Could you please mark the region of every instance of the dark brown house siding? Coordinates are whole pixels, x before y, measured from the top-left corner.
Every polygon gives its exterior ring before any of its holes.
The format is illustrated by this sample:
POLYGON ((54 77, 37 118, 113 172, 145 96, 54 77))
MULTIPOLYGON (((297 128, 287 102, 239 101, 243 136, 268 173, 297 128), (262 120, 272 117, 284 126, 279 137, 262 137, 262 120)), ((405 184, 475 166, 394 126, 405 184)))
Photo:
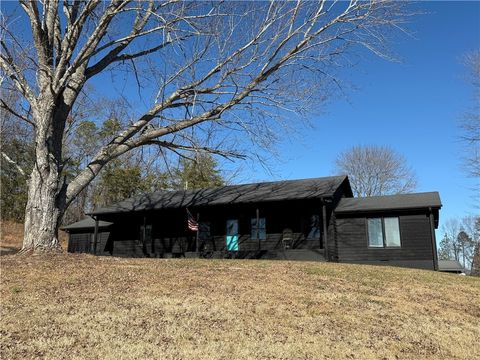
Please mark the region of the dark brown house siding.
MULTIPOLYGON (((72 232, 71 231, 69 235, 68 248, 68 252, 75 253, 93 253, 94 247, 94 229, 83 229, 72 232)), ((107 244, 110 236, 110 232, 106 231, 101 231, 98 233, 96 253, 98 255, 108 254, 107 244)))
MULTIPOLYGON (((226 243, 226 226, 227 220, 238 220, 238 251, 235 257, 253 257, 257 256, 256 252, 267 251, 284 251, 284 240, 285 233, 291 234, 288 249, 322 250, 323 256, 323 241, 322 204, 318 199, 309 201, 298 201, 263 203, 246 205, 202 207, 189 209, 194 218, 198 218, 200 223, 208 222, 210 226, 210 237, 199 241, 202 250, 206 252, 227 252, 226 243), (266 218, 266 239, 259 240, 251 238, 251 219, 256 217, 257 208, 260 218, 266 218), (310 219, 313 215, 318 216, 319 237, 309 240, 310 219)), ((187 229, 187 220, 186 209, 167 209, 125 214, 116 214, 108 219, 114 221, 111 231, 110 243, 105 246, 116 256, 144 256, 161 257, 169 253, 180 255, 186 252, 194 252, 196 248, 196 233, 187 229), (145 245, 140 242, 140 226, 144 223, 151 226, 151 237, 145 245)), ((331 222, 331 208, 327 212, 329 222, 331 222)), ((333 231, 329 235, 333 240, 333 231)))
POLYGON ((350 216, 337 214, 335 227, 336 229, 336 256, 338 261, 343 262, 351 262, 405 266, 410 267, 417 267, 429 269, 434 269, 434 257, 432 245, 432 238, 429 214, 428 211, 406 214, 391 212, 348 215, 350 216), (369 217, 399 217, 401 247, 397 248, 370 248, 368 244, 367 221, 369 217))

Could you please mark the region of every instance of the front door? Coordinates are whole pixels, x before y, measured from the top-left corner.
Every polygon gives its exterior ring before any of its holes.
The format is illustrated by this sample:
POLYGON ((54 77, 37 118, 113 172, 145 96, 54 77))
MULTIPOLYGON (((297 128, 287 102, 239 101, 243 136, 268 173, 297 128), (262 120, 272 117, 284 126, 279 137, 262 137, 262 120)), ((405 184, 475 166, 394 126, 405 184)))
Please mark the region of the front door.
POLYGON ((238 251, 238 220, 234 219, 235 220, 227 220, 226 241, 226 246, 228 251, 238 251))

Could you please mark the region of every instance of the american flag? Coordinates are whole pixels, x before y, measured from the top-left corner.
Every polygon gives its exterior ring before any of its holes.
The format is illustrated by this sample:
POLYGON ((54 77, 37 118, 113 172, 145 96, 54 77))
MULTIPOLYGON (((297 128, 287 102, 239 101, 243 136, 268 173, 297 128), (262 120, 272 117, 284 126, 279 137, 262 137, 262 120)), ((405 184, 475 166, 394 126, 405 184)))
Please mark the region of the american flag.
POLYGON ((198 231, 198 223, 194 218, 188 209, 188 208, 186 209, 187 213, 187 220, 188 228, 193 231, 198 231))

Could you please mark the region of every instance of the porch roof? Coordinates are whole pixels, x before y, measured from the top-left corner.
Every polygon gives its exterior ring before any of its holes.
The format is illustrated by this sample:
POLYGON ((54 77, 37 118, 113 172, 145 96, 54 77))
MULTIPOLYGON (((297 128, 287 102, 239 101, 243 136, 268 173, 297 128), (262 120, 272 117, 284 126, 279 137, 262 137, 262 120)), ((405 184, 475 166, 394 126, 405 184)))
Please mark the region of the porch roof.
MULTIPOLYGON (((79 221, 65 226, 61 226, 60 229, 66 231, 86 229, 94 228, 95 226, 95 222, 91 217, 87 217, 79 221)), ((114 223, 103 221, 99 221, 99 228, 104 228, 109 226, 113 224, 114 223)))

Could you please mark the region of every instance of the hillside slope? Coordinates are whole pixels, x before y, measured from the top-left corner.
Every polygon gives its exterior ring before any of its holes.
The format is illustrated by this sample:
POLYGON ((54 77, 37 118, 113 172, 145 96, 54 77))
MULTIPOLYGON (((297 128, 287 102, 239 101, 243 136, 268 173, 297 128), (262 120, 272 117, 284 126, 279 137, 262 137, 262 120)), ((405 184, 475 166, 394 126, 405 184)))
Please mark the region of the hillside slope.
POLYGON ((62 254, 51 258, 38 257, 4 256, 1 260, 1 277, 0 358, 115 359, 161 358, 166 359, 421 359, 472 359, 479 355, 480 329, 480 279, 425 271, 380 267, 308 262, 164 259, 124 259, 62 254))
POLYGON ((1 220, 0 223, 0 255, 14 254, 20 250, 22 246, 24 226, 22 224, 11 221, 5 221, 1 220))
MULTIPOLYGON (((0 255, 11 255, 17 253, 22 247, 24 228, 23 223, 19 223, 11 221, 6 220, 0 220, 0 255)), ((59 240, 63 250, 67 249, 67 234, 63 231, 59 231, 59 240)))

